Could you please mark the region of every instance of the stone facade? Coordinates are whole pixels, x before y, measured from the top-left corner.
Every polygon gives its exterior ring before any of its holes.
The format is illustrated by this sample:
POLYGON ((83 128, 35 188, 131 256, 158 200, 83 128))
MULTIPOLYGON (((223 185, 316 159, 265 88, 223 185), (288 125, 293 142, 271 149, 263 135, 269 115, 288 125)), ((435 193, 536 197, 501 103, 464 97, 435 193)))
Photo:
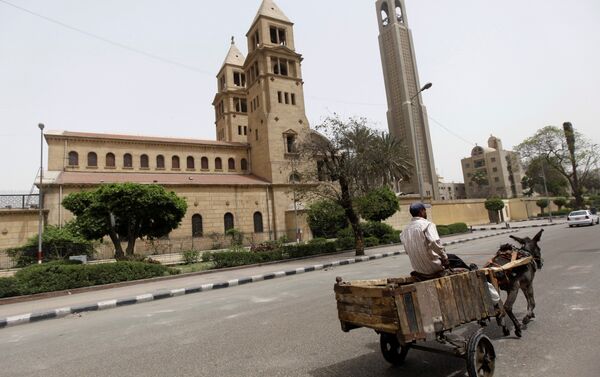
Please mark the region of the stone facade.
POLYGON ((521 182, 524 174, 519 157, 515 152, 509 151, 503 149, 501 140, 497 137, 491 136, 488 141, 488 148, 477 146, 471 151, 471 157, 462 159, 462 167, 466 188, 467 198, 487 198, 491 197, 510 198, 522 197, 523 191, 521 182))
POLYGON ((459 200, 467 198, 466 193, 466 188, 464 183, 444 182, 442 177, 439 177, 438 184, 438 190, 440 195, 439 200, 459 200))
POLYGON ((427 112, 419 93, 421 88, 418 74, 416 58, 411 30, 409 29, 404 0, 377 0, 376 5, 379 24, 379 41, 388 105, 388 111, 387 115, 390 134, 404 142, 415 167, 409 181, 400 183, 398 190, 406 194, 414 194, 419 193, 419 176, 423 184, 422 193, 425 197, 439 199, 437 178, 429 129, 427 112))

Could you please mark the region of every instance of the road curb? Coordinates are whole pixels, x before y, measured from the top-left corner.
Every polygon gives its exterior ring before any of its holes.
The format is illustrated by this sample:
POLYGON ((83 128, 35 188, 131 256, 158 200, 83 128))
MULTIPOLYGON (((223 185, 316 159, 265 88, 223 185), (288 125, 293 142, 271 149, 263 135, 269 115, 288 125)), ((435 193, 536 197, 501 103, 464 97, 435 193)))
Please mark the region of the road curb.
POLYGON ((509 228, 503 227, 499 227, 477 228, 473 228, 470 230, 475 231, 479 231, 500 230, 520 230, 530 228, 536 228, 553 226, 566 224, 564 223, 551 223, 549 224, 538 224, 522 226, 512 226, 509 228))
MULTIPOLYGON (((38 313, 29 313, 12 316, 0 319, 0 329, 47 320, 62 318, 87 312, 102 311, 127 306, 203 292, 216 290, 270 280, 306 273, 323 270, 330 268, 375 260, 405 254, 403 250, 401 251, 384 253, 372 255, 339 260, 323 264, 317 264, 291 270, 274 272, 229 280, 221 282, 204 284, 199 286, 182 289, 176 289, 138 295, 130 298, 107 300, 91 304, 60 308, 38 313)), ((464 243, 516 232, 519 230, 512 229, 501 232, 479 236, 466 238, 443 243, 446 246, 464 243)))

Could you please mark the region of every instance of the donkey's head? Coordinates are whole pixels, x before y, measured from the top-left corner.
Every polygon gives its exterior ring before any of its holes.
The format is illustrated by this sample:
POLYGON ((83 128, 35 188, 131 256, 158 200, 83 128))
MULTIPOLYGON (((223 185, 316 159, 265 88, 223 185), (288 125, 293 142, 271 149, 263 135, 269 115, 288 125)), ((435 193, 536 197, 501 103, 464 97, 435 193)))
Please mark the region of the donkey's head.
POLYGON ((520 238, 512 235, 509 237, 518 242, 521 246, 522 250, 529 252, 535 261, 538 268, 542 270, 543 264, 543 259, 541 255, 541 250, 538 244, 541 239, 542 233, 545 231, 542 229, 535 235, 533 239, 529 238, 530 237, 520 238))

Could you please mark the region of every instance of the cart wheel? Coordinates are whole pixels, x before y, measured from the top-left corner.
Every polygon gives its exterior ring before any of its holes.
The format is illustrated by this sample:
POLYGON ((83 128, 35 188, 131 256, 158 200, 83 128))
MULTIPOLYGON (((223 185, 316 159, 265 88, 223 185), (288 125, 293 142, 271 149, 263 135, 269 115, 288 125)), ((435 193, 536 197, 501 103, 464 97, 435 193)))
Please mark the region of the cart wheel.
POLYGON ((386 361, 395 366, 399 366, 403 364, 409 350, 409 346, 401 346, 395 335, 386 333, 381 333, 380 337, 380 341, 381 351, 383 356, 386 361))
POLYGON ((494 373, 496 356, 493 345, 490 339, 479 331, 469 339, 467 345, 467 369, 469 377, 492 377, 494 373))

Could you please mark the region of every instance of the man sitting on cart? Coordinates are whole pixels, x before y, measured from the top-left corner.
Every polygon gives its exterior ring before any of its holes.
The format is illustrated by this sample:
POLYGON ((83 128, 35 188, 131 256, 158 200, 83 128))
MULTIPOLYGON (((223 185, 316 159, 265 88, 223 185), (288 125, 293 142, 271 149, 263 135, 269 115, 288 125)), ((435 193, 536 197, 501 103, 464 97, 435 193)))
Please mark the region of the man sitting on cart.
POLYGON ((441 241, 435 224, 427 219, 427 211, 425 205, 421 202, 410 205, 410 212, 413 217, 411 223, 405 228, 401 234, 401 240, 406 252, 409 257, 413 270, 412 276, 421 281, 438 278, 456 273, 463 272, 476 268, 473 264, 470 269, 458 256, 446 254, 445 249, 441 241))

